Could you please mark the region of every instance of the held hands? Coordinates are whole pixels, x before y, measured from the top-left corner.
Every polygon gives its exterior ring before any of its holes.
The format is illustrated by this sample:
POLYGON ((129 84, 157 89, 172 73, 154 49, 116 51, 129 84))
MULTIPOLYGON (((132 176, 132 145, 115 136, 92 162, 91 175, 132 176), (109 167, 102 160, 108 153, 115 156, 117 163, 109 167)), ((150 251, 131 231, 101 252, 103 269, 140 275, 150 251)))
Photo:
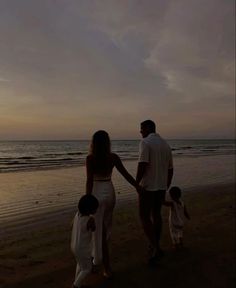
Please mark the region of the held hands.
POLYGON ((92 231, 93 233, 96 229, 96 226, 95 221, 93 217, 90 217, 87 223, 87 229, 92 231))
POLYGON ((138 185, 136 186, 136 190, 139 195, 143 193, 145 190, 142 186, 138 185))

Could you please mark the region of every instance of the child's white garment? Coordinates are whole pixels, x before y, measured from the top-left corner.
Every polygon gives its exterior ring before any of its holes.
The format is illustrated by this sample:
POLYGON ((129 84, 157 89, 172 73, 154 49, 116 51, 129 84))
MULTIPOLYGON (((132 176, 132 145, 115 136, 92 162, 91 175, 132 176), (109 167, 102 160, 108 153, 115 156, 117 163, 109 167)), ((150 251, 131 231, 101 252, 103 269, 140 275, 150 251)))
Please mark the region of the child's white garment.
POLYGON ((91 272, 92 268, 92 261, 91 257, 92 253, 92 231, 87 229, 87 223, 91 216, 82 216, 79 214, 77 212, 74 218, 72 231, 71 242, 71 249, 76 259, 77 264, 75 277, 74 286, 79 287, 80 287, 81 283, 86 276, 91 272))
POLYGON ((174 202, 176 201, 171 200, 170 202, 172 203, 170 210, 169 219, 169 224, 170 234, 174 245, 180 243, 180 238, 184 237, 183 236, 184 216, 185 218, 184 211, 184 204, 180 199, 179 202, 181 203, 174 202))

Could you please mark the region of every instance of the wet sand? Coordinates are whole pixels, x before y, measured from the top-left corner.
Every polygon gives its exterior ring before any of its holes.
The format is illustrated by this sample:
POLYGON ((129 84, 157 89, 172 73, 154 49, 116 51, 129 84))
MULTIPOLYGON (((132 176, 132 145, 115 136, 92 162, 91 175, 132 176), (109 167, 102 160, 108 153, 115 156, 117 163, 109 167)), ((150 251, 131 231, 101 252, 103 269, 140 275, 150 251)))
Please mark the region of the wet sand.
MULTIPOLYGON (((115 276, 114 280, 110 282, 104 282, 104 278, 96 276, 92 281, 95 287, 114 287, 183 287, 187 286, 196 287, 233 287, 235 266, 234 259, 235 248, 234 243, 235 233, 235 202, 234 189, 235 177, 234 170, 235 158, 231 155, 191 158, 174 158, 175 172, 173 183, 183 187, 184 199, 188 205, 192 217, 190 222, 186 224, 186 249, 179 253, 173 253, 167 225, 167 208, 163 209, 165 222, 162 242, 166 253, 157 268, 153 270, 148 269, 146 262, 146 256, 147 244, 139 222, 137 206, 137 195, 133 188, 114 170, 113 181, 116 189, 117 203, 114 214, 114 226, 111 244, 111 254, 115 276)), ((70 245, 71 222, 75 212, 78 199, 84 193, 85 181, 85 167, 75 167, 64 169, 26 172, 6 173, 0 174, 0 287, 8 288, 51 287, 71 287, 74 275, 75 262, 69 249, 70 245)), ((125 165, 132 175, 135 175, 137 161, 126 161, 125 165)))
MULTIPOLYGON (((85 190, 85 167, 80 167, 68 168, 53 170, 44 170, 24 172, 0 173, 0 238, 15 233, 25 227, 29 229, 33 229, 42 223, 50 223, 53 225, 57 223, 57 218, 63 215, 70 215, 75 211, 78 200, 85 190)), ((223 155, 221 156, 183 157, 174 157, 174 164, 175 170, 174 174, 173 185, 177 185, 184 189, 187 193, 194 187, 201 185, 207 185, 227 183, 234 181, 235 159, 234 155, 223 155)), ((133 188, 114 169, 113 182, 116 190, 117 202, 117 207, 136 199, 136 194, 133 188)), ((137 161, 125 161, 124 164, 134 177, 136 172, 137 161)))
MULTIPOLYGON (((116 207, 114 215, 113 233, 111 243, 111 256, 114 273, 114 280, 105 281, 100 275, 94 275, 88 280, 92 287, 110 287, 115 288, 122 287, 126 288, 135 287, 197 287, 226 287, 230 288, 235 286, 235 183, 218 183, 201 185, 184 191, 183 198, 187 205, 192 219, 186 223, 184 240, 185 248, 181 251, 173 251, 169 235, 167 222, 168 208, 163 208, 164 222, 164 228, 162 240, 162 246, 165 252, 157 267, 150 269, 146 262, 147 242, 142 231, 138 216, 136 197, 116 207)), ((69 249, 71 224, 74 211, 67 209, 60 209, 53 216, 44 212, 44 221, 36 221, 32 216, 29 220, 30 226, 19 224, 18 232, 6 233, 1 237, 0 248, 0 287, 7 288, 62 288, 71 287, 74 275, 75 263, 69 249)))

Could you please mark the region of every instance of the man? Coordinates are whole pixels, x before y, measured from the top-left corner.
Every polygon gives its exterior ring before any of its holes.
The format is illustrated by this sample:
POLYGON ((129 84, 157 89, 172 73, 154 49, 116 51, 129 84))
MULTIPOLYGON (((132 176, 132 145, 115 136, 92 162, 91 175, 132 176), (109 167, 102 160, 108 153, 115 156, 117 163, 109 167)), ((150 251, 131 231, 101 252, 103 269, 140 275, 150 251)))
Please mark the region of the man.
POLYGON ((141 123, 141 128, 140 132, 143 138, 140 143, 139 152, 139 160, 136 179, 144 189, 139 194, 139 211, 142 224, 145 233, 150 243, 150 247, 152 251, 151 256, 149 260, 149 264, 155 264, 155 261, 163 254, 159 244, 162 228, 162 224, 161 209, 162 203, 165 199, 165 192, 170 186, 173 175, 173 165, 171 149, 164 139, 161 138, 159 134, 156 133, 156 126, 154 122, 150 120, 147 120, 141 123))

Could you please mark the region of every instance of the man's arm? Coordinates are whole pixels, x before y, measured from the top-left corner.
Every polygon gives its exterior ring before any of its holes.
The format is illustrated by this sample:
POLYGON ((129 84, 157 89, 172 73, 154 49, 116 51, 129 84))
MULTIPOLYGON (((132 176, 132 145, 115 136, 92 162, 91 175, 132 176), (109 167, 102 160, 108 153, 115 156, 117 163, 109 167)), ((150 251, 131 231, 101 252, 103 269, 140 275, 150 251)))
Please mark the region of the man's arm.
POLYGON ((169 168, 171 169, 168 169, 168 173, 167 184, 167 189, 169 189, 169 187, 170 187, 173 176, 173 170, 174 172, 173 168, 169 168))
POLYGON ((140 183, 146 172, 149 161, 149 148, 147 144, 143 141, 140 142, 139 151, 139 161, 137 169, 136 180, 138 184, 140 183))
POLYGON ((146 171, 148 163, 146 162, 140 162, 139 161, 137 170, 136 179, 137 183, 139 184, 143 177, 146 171))

